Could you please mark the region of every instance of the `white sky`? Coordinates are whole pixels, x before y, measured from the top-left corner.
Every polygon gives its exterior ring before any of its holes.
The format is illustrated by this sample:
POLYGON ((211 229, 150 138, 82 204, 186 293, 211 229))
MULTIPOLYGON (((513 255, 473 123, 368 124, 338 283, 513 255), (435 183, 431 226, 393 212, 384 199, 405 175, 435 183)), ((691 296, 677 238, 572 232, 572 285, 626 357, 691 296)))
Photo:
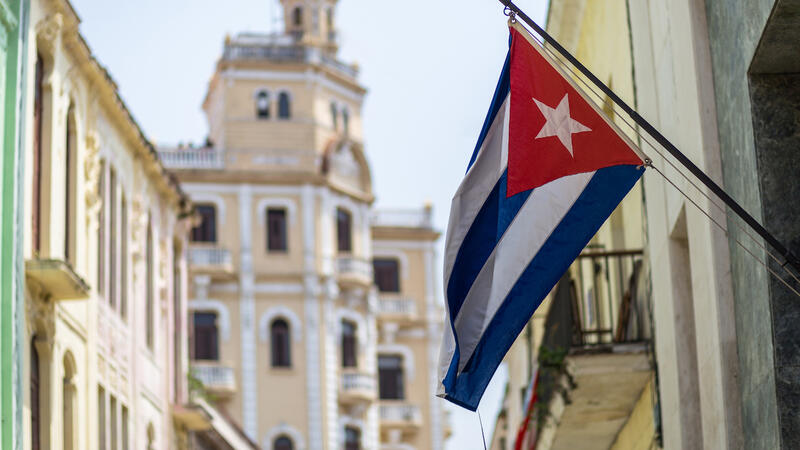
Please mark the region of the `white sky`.
MULTIPOLYGON (((446 229, 450 200, 463 176, 491 100, 507 48, 508 36, 501 3, 490 0, 407 0, 396 2, 369 0, 341 0, 337 12, 337 22, 342 37, 341 60, 358 62, 361 68, 360 80, 369 90, 364 106, 365 144, 371 166, 378 207, 418 207, 428 200, 434 203, 436 228, 446 229)), ((83 21, 81 29, 90 46, 118 83, 122 96, 146 133, 155 143, 203 142, 208 130, 200 106, 226 34, 248 31, 273 31, 280 27, 281 10, 277 0, 139 0, 135 1, 71 0, 83 21)), ((477 414, 452 406, 454 431, 446 450, 478 449, 483 447, 477 414)), ((485 395, 480 407, 488 444, 502 397, 506 375, 501 367, 485 395)), ((542 25, 547 0, 517 0, 516 4, 542 25)))

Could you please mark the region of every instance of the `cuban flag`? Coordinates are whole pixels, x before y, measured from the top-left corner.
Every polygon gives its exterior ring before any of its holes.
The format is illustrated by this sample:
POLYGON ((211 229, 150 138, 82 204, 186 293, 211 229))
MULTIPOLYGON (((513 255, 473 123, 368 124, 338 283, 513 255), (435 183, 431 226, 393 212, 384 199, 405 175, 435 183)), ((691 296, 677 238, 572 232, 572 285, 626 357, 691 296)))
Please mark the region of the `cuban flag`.
POLYGON ((510 26, 510 49, 485 122, 465 176, 452 201, 445 246, 444 283, 447 319, 440 357, 438 395, 470 410, 475 410, 491 378, 508 350, 536 309, 581 251, 644 172, 644 156, 560 70, 521 25, 510 26))

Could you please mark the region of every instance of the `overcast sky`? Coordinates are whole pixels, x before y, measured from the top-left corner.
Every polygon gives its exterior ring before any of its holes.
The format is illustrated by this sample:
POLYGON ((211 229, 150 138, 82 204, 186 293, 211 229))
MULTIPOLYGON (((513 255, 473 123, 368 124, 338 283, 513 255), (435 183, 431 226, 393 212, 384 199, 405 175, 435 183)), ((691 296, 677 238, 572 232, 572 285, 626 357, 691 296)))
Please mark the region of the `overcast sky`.
MULTIPOLYGON (((487 111, 507 48, 508 34, 500 2, 489 0, 408 0, 393 2, 370 0, 340 0, 336 18, 342 39, 341 59, 361 65, 360 80, 369 90, 364 109, 365 142, 379 207, 418 207, 428 200, 434 203, 436 227, 446 229, 450 200, 463 175, 487 111)), ((208 129, 200 106, 226 35, 244 31, 275 31, 280 29, 281 8, 276 0, 139 0, 135 1, 71 0, 83 21, 81 28, 90 46, 118 83, 123 98, 150 139, 160 144, 204 141, 208 129)), ((482 448, 478 415, 459 408, 453 408, 454 435, 449 439, 447 450, 482 448)), ((491 435, 505 384, 505 370, 498 371, 480 406, 487 442, 491 435)), ((542 24, 547 0, 519 0, 515 3, 542 24)))

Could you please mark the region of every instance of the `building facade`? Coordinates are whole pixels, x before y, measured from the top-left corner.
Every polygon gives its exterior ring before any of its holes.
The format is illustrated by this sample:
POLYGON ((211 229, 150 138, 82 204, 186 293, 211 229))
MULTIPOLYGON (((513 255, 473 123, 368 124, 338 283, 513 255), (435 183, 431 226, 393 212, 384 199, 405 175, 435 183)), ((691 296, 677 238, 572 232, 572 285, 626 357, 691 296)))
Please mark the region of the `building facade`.
POLYGON ((24 420, 17 448, 37 449, 186 448, 192 435, 185 418, 211 418, 209 413, 192 415, 187 379, 188 365, 186 310, 186 241, 191 225, 191 203, 162 165, 154 148, 146 139, 119 96, 112 78, 93 56, 78 30, 79 19, 67 0, 33 0, 30 5, 24 75, 24 175, 20 180, 24 264, 24 310, 20 311, 22 368, 18 382, 24 420))
POLYGON ((22 298, 21 219, 20 184, 22 164, 21 129, 23 118, 23 84, 24 76, 28 2, 20 0, 0 1, 0 125, 3 137, 0 155, 0 409, 2 416, 2 425, 0 429, 0 445, 4 448, 17 448, 21 438, 21 391, 17 382, 20 376, 20 315, 23 310, 22 298))
POLYGON ((336 1, 284 0, 285 32, 276 34, 243 33, 227 39, 203 105, 210 129, 205 145, 161 149, 162 161, 176 172, 201 216, 189 246, 192 374, 214 400, 255 441, 267 449, 442 449, 446 428, 444 412, 433 390, 443 310, 436 292, 434 247, 439 234, 431 228, 431 210, 374 212, 371 207, 374 200, 371 176, 363 143, 362 106, 366 90, 357 80, 358 69, 337 59, 338 35, 335 25, 336 1))
MULTIPOLYGON (((535 429, 526 442, 536 442, 537 449, 605 449, 650 448, 658 445, 654 411, 657 406, 652 393, 656 383, 652 346, 651 297, 649 283, 650 271, 646 256, 647 244, 643 182, 639 181, 595 235, 565 275, 538 309, 505 358, 509 376, 506 394, 492 443, 492 449, 503 450, 513 448, 525 417, 530 414, 529 429, 535 429), (538 376, 537 401, 532 412, 527 405, 534 376, 538 376)), ((634 105, 635 96, 630 34, 617 32, 628 25, 627 1, 552 0, 548 8, 547 31, 625 101, 634 105)), ((557 62, 562 59, 548 48, 547 52, 560 68, 632 142, 637 142, 636 130, 626 124, 625 119, 601 91, 589 89, 590 83, 576 70, 557 62)))
MULTIPOLYGON (((652 315, 652 345, 656 376, 632 405, 613 448, 795 448, 800 441, 800 422, 796 413, 797 388, 796 316, 798 287, 782 257, 761 243, 739 218, 716 205, 666 158, 659 155, 666 152, 645 135, 638 142, 670 182, 651 169, 644 177, 644 268, 649 267, 645 293, 652 315)), ((797 1, 767 0, 757 2, 697 1, 598 2, 589 0, 553 0, 547 29, 603 80, 796 254, 798 250, 798 206, 785 200, 800 195, 797 184, 787 174, 797 172, 800 160, 796 152, 800 119, 800 95, 797 91, 800 53, 796 44, 800 27, 797 1), (628 80, 620 86, 618 77, 606 78, 608 65, 627 52, 630 64, 613 63, 627 73, 628 80), (581 36, 587 36, 589 52, 581 51, 581 36)), ((585 415, 577 423, 586 426, 594 420, 585 415)), ((581 413, 589 414, 593 407, 583 403, 581 413)), ((634 222, 623 222, 624 227, 643 228, 634 222)))

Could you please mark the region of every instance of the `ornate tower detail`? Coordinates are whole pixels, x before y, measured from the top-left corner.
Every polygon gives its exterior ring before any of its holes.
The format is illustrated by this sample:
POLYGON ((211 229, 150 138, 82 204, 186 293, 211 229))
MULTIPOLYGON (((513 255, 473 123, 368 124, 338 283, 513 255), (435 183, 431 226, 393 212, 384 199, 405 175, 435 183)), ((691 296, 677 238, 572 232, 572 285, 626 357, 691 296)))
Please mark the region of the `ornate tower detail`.
POLYGON ((293 37, 299 44, 317 47, 334 54, 338 48, 337 32, 335 24, 335 9, 337 0, 281 0, 284 11, 284 23, 286 32, 293 37))

